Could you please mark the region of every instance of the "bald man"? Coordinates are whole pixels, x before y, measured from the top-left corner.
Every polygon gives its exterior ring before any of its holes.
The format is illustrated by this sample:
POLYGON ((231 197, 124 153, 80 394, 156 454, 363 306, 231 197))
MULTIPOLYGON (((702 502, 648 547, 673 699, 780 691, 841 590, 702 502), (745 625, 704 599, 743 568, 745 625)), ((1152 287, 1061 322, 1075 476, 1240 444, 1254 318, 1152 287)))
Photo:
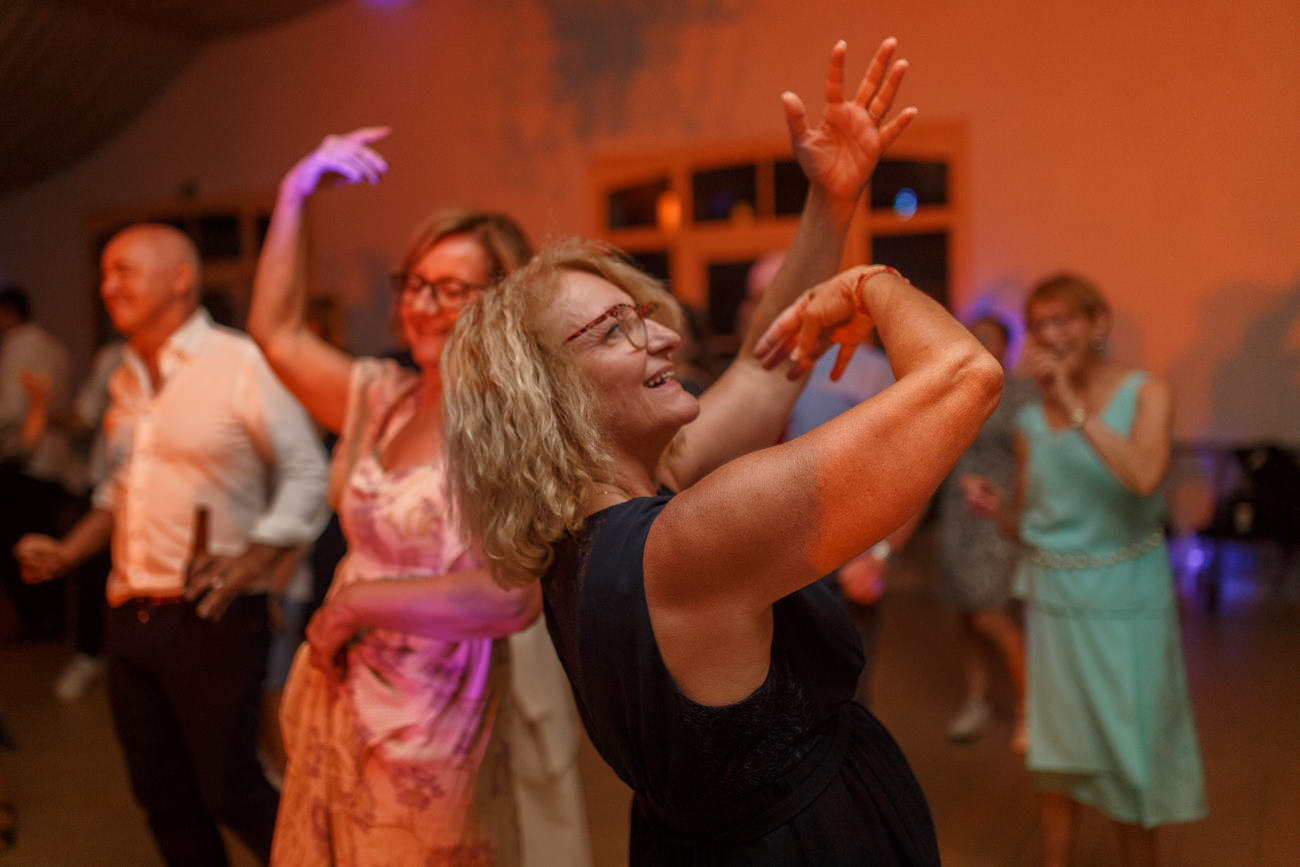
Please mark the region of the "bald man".
POLYGON ((264 864, 268 860, 279 795, 267 781, 256 758, 257 719, 270 632, 266 597, 272 575, 317 536, 325 521, 326 467, 322 447, 305 413, 273 375, 253 341, 241 333, 215 325, 198 302, 200 261, 191 239, 167 225, 141 224, 124 229, 109 242, 102 255, 101 296, 115 327, 129 341, 122 363, 110 382, 110 405, 104 419, 112 475, 95 490, 94 509, 64 537, 25 536, 14 549, 28 581, 44 580, 68 570, 111 542, 113 569, 109 579, 105 647, 110 703, 135 797, 145 811, 156 843, 168 865, 226 865, 227 855, 217 826, 228 826, 264 864), (196 543, 198 512, 206 513, 206 544, 196 543))

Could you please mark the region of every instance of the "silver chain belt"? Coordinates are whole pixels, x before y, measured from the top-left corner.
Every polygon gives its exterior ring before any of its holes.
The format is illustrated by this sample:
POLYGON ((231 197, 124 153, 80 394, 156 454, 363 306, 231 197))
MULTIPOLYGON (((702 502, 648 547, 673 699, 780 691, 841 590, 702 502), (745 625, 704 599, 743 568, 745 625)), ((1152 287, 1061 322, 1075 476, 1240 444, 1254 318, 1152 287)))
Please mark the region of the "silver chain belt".
POLYGON ((1094 569, 1117 564, 1137 557, 1158 547, 1164 540, 1163 530, 1155 530, 1146 538, 1123 547, 1100 555, 1081 554, 1061 554, 1027 546, 1024 555, 1029 562, 1049 569, 1068 570, 1094 569))

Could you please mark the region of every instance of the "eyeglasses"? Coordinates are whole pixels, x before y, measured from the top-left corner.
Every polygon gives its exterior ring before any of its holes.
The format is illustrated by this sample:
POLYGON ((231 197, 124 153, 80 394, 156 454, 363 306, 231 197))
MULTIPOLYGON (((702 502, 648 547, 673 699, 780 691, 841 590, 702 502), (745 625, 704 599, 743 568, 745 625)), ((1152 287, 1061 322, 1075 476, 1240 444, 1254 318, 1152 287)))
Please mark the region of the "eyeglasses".
POLYGON ((1026 330, 1031 334, 1037 336, 1051 328, 1060 329, 1067 328, 1080 318, 1080 314, 1073 312, 1069 312, 1035 318, 1026 322, 1026 330))
POLYGON ((656 303, 650 302, 637 307, 624 303, 615 305, 569 335, 563 342, 567 344, 587 332, 609 319, 614 319, 615 323, 603 337, 605 344, 616 342, 619 336, 625 337, 628 343, 635 349, 643 349, 647 346, 645 317, 653 314, 658 307, 656 303))
POLYGON ((448 310, 458 310, 471 300, 471 294, 488 288, 486 284, 469 283, 454 277, 445 277, 430 281, 413 272, 399 272, 390 275, 390 281, 395 292, 399 294, 402 303, 412 303, 427 289, 431 290, 439 307, 448 310))

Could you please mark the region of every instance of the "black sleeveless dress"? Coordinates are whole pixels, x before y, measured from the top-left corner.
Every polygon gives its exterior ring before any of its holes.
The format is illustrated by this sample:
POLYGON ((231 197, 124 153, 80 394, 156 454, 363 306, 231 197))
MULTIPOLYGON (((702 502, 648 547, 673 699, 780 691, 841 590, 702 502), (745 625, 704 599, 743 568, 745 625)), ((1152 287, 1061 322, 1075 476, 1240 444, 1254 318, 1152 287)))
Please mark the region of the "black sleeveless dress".
POLYGON ((596 749, 635 794, 631 820, 630 865, 813 865, 817 867, 939 864, 937 842, 925 798, 899 747, 880 723, 851 697, 864 659, 852 621, 834 595, 817 582, 776 603, 770 669, 765 683, 743 701, 719 708, 697 705, 678 691, 658 653, 643 588, 643 551, 649 528, 671 495, 631 500, 592 515, 581 536, 563 541, 543 582, 547 624, 569 678, 586 729, 596 749))

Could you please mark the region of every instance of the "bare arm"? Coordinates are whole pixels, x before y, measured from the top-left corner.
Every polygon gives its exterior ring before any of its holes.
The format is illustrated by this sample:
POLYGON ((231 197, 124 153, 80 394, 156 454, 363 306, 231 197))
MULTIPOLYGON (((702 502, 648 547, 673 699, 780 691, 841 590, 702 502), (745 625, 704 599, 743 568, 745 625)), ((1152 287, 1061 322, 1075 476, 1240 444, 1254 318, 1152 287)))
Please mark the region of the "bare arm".
POLYGON ((1090 412, 1084 397, 1076 389, 1060 360, 1040 342, 1031 340, 1026 345, 1023 363, 1038 383, 1044 403, 1069 418, 1080 412, 1085 417, 1079 432, 1123 486, 1134 493, 1143 496, 1154 493, 1163 482, 1171 461, 1173 406, 1172 392, 1164 381, 1152 375, 1148 376, 1139 393, 1133 425, 1127 437, 1106 425, 1096 412, 1090 412))
POLYGON ((52 379, 47 373, 34 373, 24 370, 20 372, 20 383, 28 395, 28 408, 21 426, 21 444, 24 454, 30 455, 35 449, 51 422, 49 407, 49 399, 52 386, 52 379))
POLYGON ((461 570, 434 577, 402 578, 350 584, 331 596, 309 623, 307 631, 314 664, 326 671, 338 671, 341 649, 365 630, 377 628, 454 641, 504 637, 522 630, 535 620, 541 609, 540 585, 534 583, 525 588, 503 589, 483 570, 461 570))
POLYGON ((340 179, 347 184, 366 180, 376 184, 388 165, 367 145, 386 136, 387 128, 366 128, 341 136, 328 136, 317 149, 297 163, 283 178, 264 245, 258 261, 248 321, 248 333, 257 341, 275 373, 318 423, 337 434, 345 422, 352 358, 306 327, 305 242, 303 227, 307 203, 322 181, 340 179))
POLYGON ((15 546, 13 553, 19 563, 23 580, 29 583, 36 583, 58 577, 91 557, 109 544, 113 527, 112 513, 104 509, 94 508, 83 517, 61 540, 39 534, 29 534, 22 537, 15 546))
POLYGON ((1079 431, 1124 487, 1136 494, 1144 496, 1154 493, 1162 485, 1170 464, 1173 400, 1171 390, 1164 381, 1150 375, 1140 390, 1133 425, 1127 438, 1107 426, 1097 414, 1089 414, 1079 431))
POLYGON ((884 591, 885 579, 890 555, 907 544, 927 511, 928 501, 901 525, 872 547, 839 568, 838 577, 841 592, 846 598, 865 605, 876 602, 884 591))
POLYGON ((866 269, 854 269, 815 288, 772 326, 779 335, 794 327, 806 356, 822 333, 850 320, 865 318, 876 327, 898 377, 897 384, 798 439, 732 461, 673 499, 651 527, 644 554, 646 595, 661 651, 679 685, 694 697, 736 700, 761 682, 770 645, 771 604, 851 559, 898 527, 921 507, 971 442, 1000 397, 1002 370, 994 358, 936 302, 890 273, 877 273, 858 290, 854 288, 866 269))
POLYGON ((833 275, 839 268, 847 231, 860 196, 881 154, 908 125, 917 112, 908 107, 890 121, 884 121, 907 67, 906 60, 890 63, 897 43, 892 39, 883 41, 852 99, 844 99, 843 84, 846 47, 842 41, 833 48, 826 87, 826 109, 821 125, 809 127, 803 102, 792 92, 782 96, 794 151, 811 185, 794 241, 772 285, 765 291, 735 362, 701 398, 699 418, 687 427, 683 445, 664 466, 663 480, 671 487, 681 491, 730 459, 776 442, 804 381, 791 381, 763 369, 754 356, 754 344, 779 312, 789 306, 804 289, 833 275))

